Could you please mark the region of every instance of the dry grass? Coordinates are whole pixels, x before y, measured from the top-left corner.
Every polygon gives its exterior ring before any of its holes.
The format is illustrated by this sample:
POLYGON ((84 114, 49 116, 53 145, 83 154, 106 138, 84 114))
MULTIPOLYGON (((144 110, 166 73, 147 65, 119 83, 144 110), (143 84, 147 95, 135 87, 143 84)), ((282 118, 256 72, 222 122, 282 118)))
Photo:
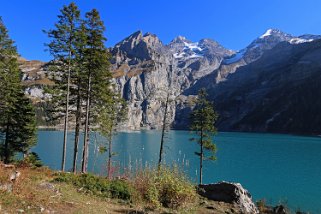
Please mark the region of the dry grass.
MULTIPOLYGON (((118 201, 81 193, 73 186, 65 183, 53 184, 49 183, 54 179, 54 173, 50 170, 46 168, 31 169, 29 168, 18 168, 17 170, 22 174, 13 186, 13 192, 9 193, 0 190, 0 213, 16 213, 20 212, 29 213, 112 213, 128 213, 135 210, 127 204, 121 203, 118 201)), ((5 169, 0 166, 0 185, 10 182, 7 180, 14 169, 5 169)))

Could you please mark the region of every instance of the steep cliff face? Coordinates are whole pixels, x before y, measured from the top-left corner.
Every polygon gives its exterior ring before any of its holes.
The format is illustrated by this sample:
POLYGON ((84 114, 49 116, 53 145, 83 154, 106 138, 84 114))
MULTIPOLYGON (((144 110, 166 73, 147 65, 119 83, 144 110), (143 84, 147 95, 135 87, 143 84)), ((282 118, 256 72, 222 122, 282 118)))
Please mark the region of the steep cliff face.
POLYGON ((199 79, 208 74, 217 68, 226 56, 230 56, 233 52, 225 49, 216 42, 208 39, 204 39, 197 43, 192 42, 183 37, 178 37, 167 45, 163 45, 155 35, 148 33, 144 35, 140 32, 136 32, 116 45, 111 51, 113 56, 112 63, 112 69, 118 89, 122 95, 128 102, 129 111, 128 114, 128 121, 125 128, 132 129, 138 129, 142 128, 151 129, 157 129, 161 127, 165 109, 165 103, 168 92, 170 96, 168 123, 175 123, 176 107, 179 106, 184 109, 189 98, 185 96, 180 96, 184 90, 191 87, 199 79))
MULTIPOLYGON (((125 128, 131 129, 150 128, 159 128, 164 109, 164 99, 170 85, 173 87, 173 93, 179 93, 176 85, 172 84, 171 85, 172 63, 173 58, 165 53, 165 49, 161 42, 155 35, 149 34, 142 35, 142 32, 136 32, 115 46, 111 51, 113 56, 112 63, 112 68, 118 90, 128 102, 128 121, 125 128)), ((174 105, 171 105, 170 109, 173 110, 174 105)))

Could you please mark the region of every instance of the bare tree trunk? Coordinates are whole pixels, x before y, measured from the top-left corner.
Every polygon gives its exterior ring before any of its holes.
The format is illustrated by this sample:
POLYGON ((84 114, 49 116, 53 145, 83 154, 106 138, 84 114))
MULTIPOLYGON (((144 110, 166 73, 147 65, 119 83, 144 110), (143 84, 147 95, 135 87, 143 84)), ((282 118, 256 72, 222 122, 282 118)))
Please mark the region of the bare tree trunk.
POLYGON ((111 167, 112 151, 112 137, 110 136, 108 140, 109 142, 109 147, 108 151, 109 149, 108 156, 108 162, 107 171, 108 179, 111 179, 111 167))
POLYGON ((202 184, 202 178, 203 174, 202 176, 203 164, 203 130, 201 130, 201 138, 200 142, 201 140, 201 144, 200 159, 200 179, 199 177, 200 181, 200 184, 202 184))
POLYGON ((167 95, 165 107, 165 111, 163 121, 162 131, 161 138, 160 148, 159 157, 158 166, 158 170, 160 170, 162 159, 163 154, 164 140, 166 128, 167 114, 169 113, 167 112, 169 99, 169 93, 167 93, 167 95))
POLYGON ((68 70, 67 87, 66 103, 65 112, 64 130, 64 135, 63 148, 62 161, 61 170, 64 171, 65 171, 66 152, 67 143, 68 133, 68 129, 69 111, 69 101, 70 85, 71 67, 71 51, 69 51, 69 55, 68 70))
POLYGON ((97 139, 97 133, 95 133, 94 136, 95 136, 94 151, 93 157, 94 157, 92 169, 93 173, 95 171, 96 163, 98 157, 98 153, 97 148, 98 150, 97 139))
POLYGON ((87 94, 86 107, 86 117, 85 122, 84 139, 83 157, 82 160, 82 172, 85 173, 87 172, 88 158, 88 154, 89 136, 89 120, 90 102, 91 84, 91 75, 89 71, 88 78, 87 94))
POLYGON ((76 173, 77 171, 77 158, 78 154, 79 138, 80 134, 81 118, 82 114, 80 92, 80 84, 78 80, 78 91, 77 104, 76 121, 75 134, 74 151, 73 168, 73 172, 76 173))
POLYGON ((4 150, 4 163, 7 164, 9 163, 9 139, 8 140, 9 136, 8 137, 9 129, 9 117, 7 118, 6 133, 5 141, 4 150))

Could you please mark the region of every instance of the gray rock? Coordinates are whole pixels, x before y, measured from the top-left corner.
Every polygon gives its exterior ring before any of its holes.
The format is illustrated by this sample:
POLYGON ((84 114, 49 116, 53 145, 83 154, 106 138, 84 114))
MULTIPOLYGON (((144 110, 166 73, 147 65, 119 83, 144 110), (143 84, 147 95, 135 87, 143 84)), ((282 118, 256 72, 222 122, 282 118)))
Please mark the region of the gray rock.
POLYGON ((278 214, 289 214, 289 213, 286 208, 282 205, 280 205, 273 208, 273 213, 278 214))
POLYGON ((55 185, 51 183, 47 182, 43 182, 39 184, 39 186, 40 188, 49 190, 54 191, 56 190, 55 185))
POLYGON ((219 201, 232 204, 237 204, 240 209, 245 213, 250 214, 255 214, 259 213, 259 212, 255 204, 253 203, 252 198, 250 194, 247 190, 243 188, 241 184, 237 183, 220 182, 220 183, 209 184, 203 185, 199 185, 198 192, 200 195, 210 200, 219 201))

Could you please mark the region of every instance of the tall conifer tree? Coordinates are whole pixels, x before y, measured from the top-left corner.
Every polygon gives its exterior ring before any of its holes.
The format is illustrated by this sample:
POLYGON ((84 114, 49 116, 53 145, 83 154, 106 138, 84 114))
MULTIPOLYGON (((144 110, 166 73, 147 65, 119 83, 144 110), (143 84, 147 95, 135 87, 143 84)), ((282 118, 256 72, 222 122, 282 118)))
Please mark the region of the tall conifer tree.
POLYGON ((1 158, 6 163, 10 162, 15 153, 18 152, 27 153, 31 146, 33 146, 36 142, 36 121, 35 112, 31 102, 25 95, 21 83, 20 76, 21 76, 17 61, 18 57, 17 51, 13 41, 9 37, 8 32, 0 16, 0 92, 0 150, 1 158))
POLYGON ((47 33, 51 41, 48 45, 51 54, 54 58, 51 62, 50 70, 54 73, 55 85, 53 92, 54 96, 52 102, 56 111, 60 111, 57 115, 64 115, 64 131, 63 146, 62 159, 61 170, 65 172, 66 150, 68 134, 68 130, 70 105, 70 93, 71 77, 75 71, 75 56, 76 52, 75 48, 77 41, 77 33, 79 28, 80 22, 80 12, 75 3, 72 3, 67 6, 65 6, 61 9, 61 13, 58 17, 58 21, 55 25, 55 29, 47 31, 47 33), (60 108, 64 105, 64 111, 60 108))
POLYGON ((87 39, 87 29, 83 20, 77 33, 76 44, 76 65, 77 65, 75 69, 76 71, 72 77, 74 87, 71 88, 72 94, 74 94, 76 107, 75 114, 75 123, 76 121, 75 128, 74 148, 73 163, 73 172, 76 173, 77 169, 77 161, 80 136, 81 129, 83 120, 83 111, 84 107, 83 105, 85 97, 85 90, 84 90, 86 83, 86 78, 87 78, 85 70, 86 70, 86 63, 87 39))
POLYGON ((116 133, 118 125, 126 119, 127 108, 126 103, 120 96, 116 94, 111 93, 109 94, 104 94, 101 98, 98 114, 99 115, 98 120, 98 129, 99 133, 103 135, 106 138, 107 146, 105 147, 108 152, 107 169, 107 175, 110 180, 112 176, 111 172, 112 164, 112 158, 115 154, 113 151, 113 137, 116 133))
POLYGON ((194 153, 200 157, 199 179, 199 183, 202 184, 203 173, 203 160, 215 160, 216 147, 212 140, 213 136, 216 132, 216 129, 214 125, 216 121, 218 116, 214 109, 213 105, 214 104, 207 100, 207 94, 205 89, 201 89, 198 94, 197 102, 195 108, 191 114, 191 121, 190 128, 193 134, 199 135, 195 138, 191 138, 191 141, 197 142, 200 146, 200 152, 196 152, 194 153), (206 150, 210 154, 206 155, 206 150))
POLYGON ((85 86, 86 91, 85 100, 86 105, 85 108, 85 117, 84 140, 84 145, 82 163, 82 172, 87 172, 88 159, 90 132, 90 123, 97 124, 98 122, 98 114, 99 110, 103 103, 108 103, 109 99, 105 99, 104 96, 111 96, 112 92, 111 78, 112 78, 111 74, 109 70, 110 63, 109 62, 110 56, 104 43, 105 43, 106 39, 103 34, 105 30, 104 25, 97 10, 94 9, 86 14, 86 20, 85 20, 87 32, 87 48, 84 61, 86 69, 85 70, 87 78, 85 86))

